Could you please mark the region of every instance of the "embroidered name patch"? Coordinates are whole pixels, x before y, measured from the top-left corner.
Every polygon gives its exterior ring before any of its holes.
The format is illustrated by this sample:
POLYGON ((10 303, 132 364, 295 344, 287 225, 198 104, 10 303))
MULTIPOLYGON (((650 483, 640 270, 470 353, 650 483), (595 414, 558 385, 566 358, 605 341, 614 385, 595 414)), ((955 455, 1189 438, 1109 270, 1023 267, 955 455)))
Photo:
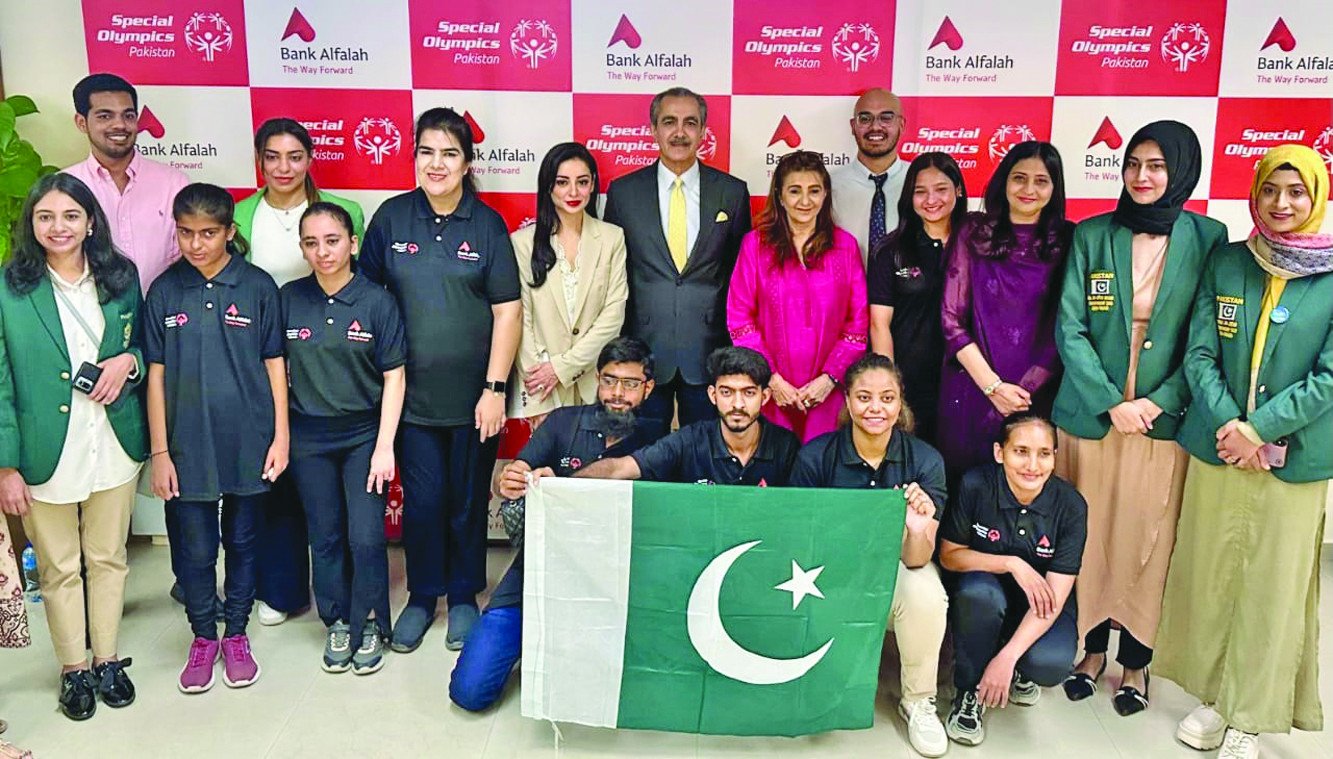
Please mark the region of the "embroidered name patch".
POLYGON ((1114 272, 1108 271, 1094 271, 1089 274, 1087 297, 1087 304, 1090 311, 1095 312, 1107 312, 1114 306, 1115 296, 1112 290, 1114 276, 1114 272))
POLYGON ((1217 314, 1216 323, 1219 336, 1225 338, 1235 338, 1239 327, 1238 318, 1238 308, 1244 304, 1243 298, 1233 296, 1220 295, 1216 297, 1217 307, 1217 314))

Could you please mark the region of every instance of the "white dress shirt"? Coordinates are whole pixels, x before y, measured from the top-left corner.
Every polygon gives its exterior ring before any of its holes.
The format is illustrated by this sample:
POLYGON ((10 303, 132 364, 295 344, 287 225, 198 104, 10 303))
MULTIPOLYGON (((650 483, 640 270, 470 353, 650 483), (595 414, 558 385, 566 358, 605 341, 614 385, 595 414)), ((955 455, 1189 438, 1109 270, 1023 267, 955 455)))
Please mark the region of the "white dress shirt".
MULTIPOLYGON (((57 466, 48 482, 29 486, 34 499, 49 504, 70 504, 83 502, 93 493, 115 488, 137 478, 141 464, 132 460, 122 447, 107 417, 105 406, 92 400, 84 393, 74 390, 69 408, 66 438, 57 466)), ((85 263, 84 273, 73 283, 67 282, 48 267, 48 273, 54 286, 62 292, 99 339, 95 344, 60 297, 55 297, 73 373, 85 362, 96 364, 105 321, 94 280, 85 263)))
MULTIPOLYGON (((875 186, 869 175, 873 173, 858 159, 831 172, 834 205, 833 210, 835 224, 851 233, 856 238, 863 262, 868 262, 868 245, 870 214, 875 186)), ((905 180, 908 162, 900 158, 889 167, 883 190, 885 197, 885 233, 893 232, 898 223, 897 206, 905 180)))
POLYGON ((289 282, 308 276, 313 271, 301 252, 299 221, 308 204, 304 202, 286 211, 275 209, 261 197, 256 207, 252 223, 250 244, 251 248, 250 261, 270 275, 279 287, 289 282))
MULTIPOLYGON (((697 160, 679 177, 683 180, 683 189, 686 201, 687 217, 687 232, 686 243, 687 259, 695 244, 700 226, 700 175, 699 164, 697 160)), ((664 237, 669 240, 669 220, 670 198, 673 185, 677 176, 659 160, 657 174, 659 190, 659 203, 660 219, 664 237)))

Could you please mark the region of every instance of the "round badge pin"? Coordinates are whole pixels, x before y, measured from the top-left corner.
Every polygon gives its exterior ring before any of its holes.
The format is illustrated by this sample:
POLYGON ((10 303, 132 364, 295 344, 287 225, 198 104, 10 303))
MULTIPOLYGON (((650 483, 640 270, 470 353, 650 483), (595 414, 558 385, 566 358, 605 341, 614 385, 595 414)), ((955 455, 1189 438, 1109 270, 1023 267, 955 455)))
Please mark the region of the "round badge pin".
POLYGON ((1270 320, 1276 324, 1284 324, 1290 319, 1290 310, 1283 306, 1276 306, 1270 313, 1270 320))

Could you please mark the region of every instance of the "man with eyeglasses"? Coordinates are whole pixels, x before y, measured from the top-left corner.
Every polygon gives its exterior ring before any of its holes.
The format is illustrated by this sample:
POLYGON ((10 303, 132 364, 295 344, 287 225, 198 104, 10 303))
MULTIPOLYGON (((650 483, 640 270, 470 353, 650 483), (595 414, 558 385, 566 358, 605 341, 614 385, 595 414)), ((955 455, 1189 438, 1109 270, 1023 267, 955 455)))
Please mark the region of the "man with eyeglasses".
POLYGON ((834 219, 836 224, 852 233, 856 237, 864 263, 883 238, 898 226, 898 201, 901 194, 907 169, 907 162, 898 160, 896 150, 905 123, 899 98, 886 89, 876 88, 867 91, 856 100, 850 124, 857 146, 857 160, 831 173, 834 219))
MULTIPOLYGON (((515 460, 503 467, 492 486, 505 500, 506 526, 517 543, 521 542, 521 502, 527 492, 527 474, 569 476, 582 467, 607 456, 626 456, 663 436, 668 429, 662 421, 636 413, 654 388, 654 360, 648 345, 637 337, 621 336, 606 344, 598 358, 598 403, 557 408, 541 424, 515 460)), ((521 652, 521 606, 523 591, 523 557, 521 550, 493 593, 486 610, 474 628, 450 677, 449 698, 468 711, 484 710, 497 701, 521 652)))

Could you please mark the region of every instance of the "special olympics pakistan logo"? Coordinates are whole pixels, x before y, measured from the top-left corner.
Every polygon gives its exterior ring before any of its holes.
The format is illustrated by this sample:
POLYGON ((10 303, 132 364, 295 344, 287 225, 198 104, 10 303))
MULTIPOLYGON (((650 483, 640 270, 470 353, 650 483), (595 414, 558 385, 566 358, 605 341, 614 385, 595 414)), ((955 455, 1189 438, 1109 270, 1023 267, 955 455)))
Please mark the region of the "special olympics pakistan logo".
POLYGON ((186 45, 190 50, 201 54, 206 62, 214 62, 216 54, 230 51, 233 45, 233 32, 229 22, 218 12, 197 12, 190 16, 183 30, 183 38, 186 45))
POLYGON ((710 127, 705 127, 703 135, 701 139, 700 145, 696 152, 698 159, 705 161, 711 160, 715 157, 718 147, 718 143, 716 135, 710 127))
POLYGON ((353 133, 353 143, 358 152, 369 157, 373 165, 382 165, 387 156, 397 154, 401 148, 402 142, 401 132, 389 118, 375 118, 367 117, 362 120, 353 133))
POLYGON ((851 72, 857 72, 862 64, 873 62, 878 58, 880 47, 880 38, 874 28, 867 23, 849 23, 841 26, 831 41, 831 53, 835 59, 845 64, 851 72))
POLYGON ((522 19, 516 24, 509 37, 510 49, 514 56, 525 61, 529 69, 536 69, 542 63, 554 57, 558 47, 557 35, 549 23, 544 20, 534 20, 522 19))
POLYGON ((1028 125, 1000 125, 988 140, 988 153, 993 162, 997 162, 1004 158, 1013 146, 1021 142, 1037 140, 1036 135, 1028 125))
POLYGON ((1333 124, 1324 128, 1321 133, 1317 136, 1312 145, 1313 149, 1320 154, 1331 172, 1333 172, 1333 124))
POLYGON ((1185 73, 1190 65, 1200 63, 1207 58, 1211 45, 1210 36, 1200 23, 1175 23, 1168 30, 1160 42, 1160 49, 1163 60, 1173 65, 1177 72, 1185 73))

